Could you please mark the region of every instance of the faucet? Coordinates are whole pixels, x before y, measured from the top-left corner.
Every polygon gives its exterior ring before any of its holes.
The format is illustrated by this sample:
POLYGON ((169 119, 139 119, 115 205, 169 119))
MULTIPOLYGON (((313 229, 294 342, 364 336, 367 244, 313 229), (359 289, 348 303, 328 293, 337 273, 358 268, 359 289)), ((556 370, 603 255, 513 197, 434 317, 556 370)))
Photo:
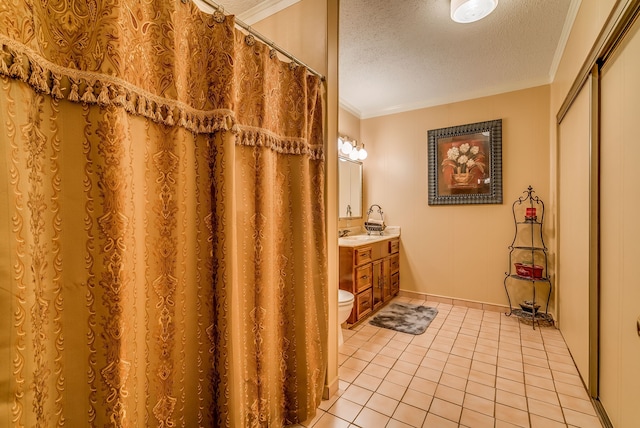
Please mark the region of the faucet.
POLYGON ((348 229, 342 229, 344 230, 339 230, 339 237, 346 237, 350 232, 350 230, 348 229))

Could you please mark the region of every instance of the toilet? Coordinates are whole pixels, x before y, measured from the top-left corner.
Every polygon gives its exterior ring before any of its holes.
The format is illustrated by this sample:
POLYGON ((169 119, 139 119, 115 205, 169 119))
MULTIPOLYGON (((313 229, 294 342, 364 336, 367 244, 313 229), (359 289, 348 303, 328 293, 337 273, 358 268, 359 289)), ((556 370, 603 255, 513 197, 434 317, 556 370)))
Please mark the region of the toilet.
POLYGON ((354 295, 346 290, 339 289, 338 310, 338 346, 340 346, 344 343, 342 329, 342 324, 347 321, 352 310, 354 302, 354 295))

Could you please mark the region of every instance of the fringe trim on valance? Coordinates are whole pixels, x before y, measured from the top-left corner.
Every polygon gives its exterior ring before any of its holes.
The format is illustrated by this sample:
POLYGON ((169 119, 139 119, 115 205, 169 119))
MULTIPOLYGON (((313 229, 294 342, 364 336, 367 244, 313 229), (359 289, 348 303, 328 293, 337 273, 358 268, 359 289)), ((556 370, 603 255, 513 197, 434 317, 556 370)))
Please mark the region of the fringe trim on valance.
POLYGON ((324 153, 322 145, 309 145, 306 140, 301 138, 291 138, 283 139, 272 133, 264 129, 248 126, 236 125, 234 130, 237 134, 236 144, 245 146, 262 147, 268 148, 278 153, 300 155, 306 155, 315 160, 324 160, 324 153))
POLYGON ((265 147, 283 154, 307 155, 314 159, 324 159, 323 147, 310 145, 305 139, 281 137, 265 129, 239 125, 236 121, 234 111, 227 109, 219 109, 206 111, 195 109, 182 102, 159 97, 133 85, 117 77, 63 67, 46 60, 26 46, 0 35, 0 74, 19 80, 31 86, 35 91, 49 95, 56 99, 65 99, 72 102, 87 104, 96 104, 102 107, 114 106, 124 108, 129 114, 142 116, 154 122, 168 126, 179 126, 197 134, 207 134, 223 131, 229 131, 236 134, 236 144, 243 145, 265 147))

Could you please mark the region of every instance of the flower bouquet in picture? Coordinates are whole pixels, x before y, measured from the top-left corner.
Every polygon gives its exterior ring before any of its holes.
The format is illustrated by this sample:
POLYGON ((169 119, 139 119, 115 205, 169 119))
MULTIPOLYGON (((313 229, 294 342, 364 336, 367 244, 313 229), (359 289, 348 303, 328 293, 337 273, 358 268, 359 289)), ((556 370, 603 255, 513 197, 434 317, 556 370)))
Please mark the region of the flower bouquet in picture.
POLYGON ((485 156, 480 141, 467 141, 458 143, 452 142, 446 153, 446 157, 442 162, 442 170, 444 178, 449 184, 449 188, 475 188, 480 187, 484 183, 486 164, 485 156))

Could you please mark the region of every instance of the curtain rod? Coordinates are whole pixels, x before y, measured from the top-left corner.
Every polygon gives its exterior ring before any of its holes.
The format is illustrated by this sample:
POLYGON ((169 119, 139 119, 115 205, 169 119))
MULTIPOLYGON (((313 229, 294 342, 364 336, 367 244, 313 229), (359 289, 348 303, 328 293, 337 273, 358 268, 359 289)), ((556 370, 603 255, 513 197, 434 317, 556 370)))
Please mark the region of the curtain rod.
MULTIPOLYGON (((322 81, 326 80, 324 76, 282 48, 278 46, 272 41, 253 29, 247 24, 236 18, 234 23, 267 45, 274 49, 294 62, 306 68, 311 73, 319 77, 322 81)), ((203 2, 214 8, 218 11, 224 13, 224 7, 220 4, 216 3, 211 0, 200 0, 203 2)))

